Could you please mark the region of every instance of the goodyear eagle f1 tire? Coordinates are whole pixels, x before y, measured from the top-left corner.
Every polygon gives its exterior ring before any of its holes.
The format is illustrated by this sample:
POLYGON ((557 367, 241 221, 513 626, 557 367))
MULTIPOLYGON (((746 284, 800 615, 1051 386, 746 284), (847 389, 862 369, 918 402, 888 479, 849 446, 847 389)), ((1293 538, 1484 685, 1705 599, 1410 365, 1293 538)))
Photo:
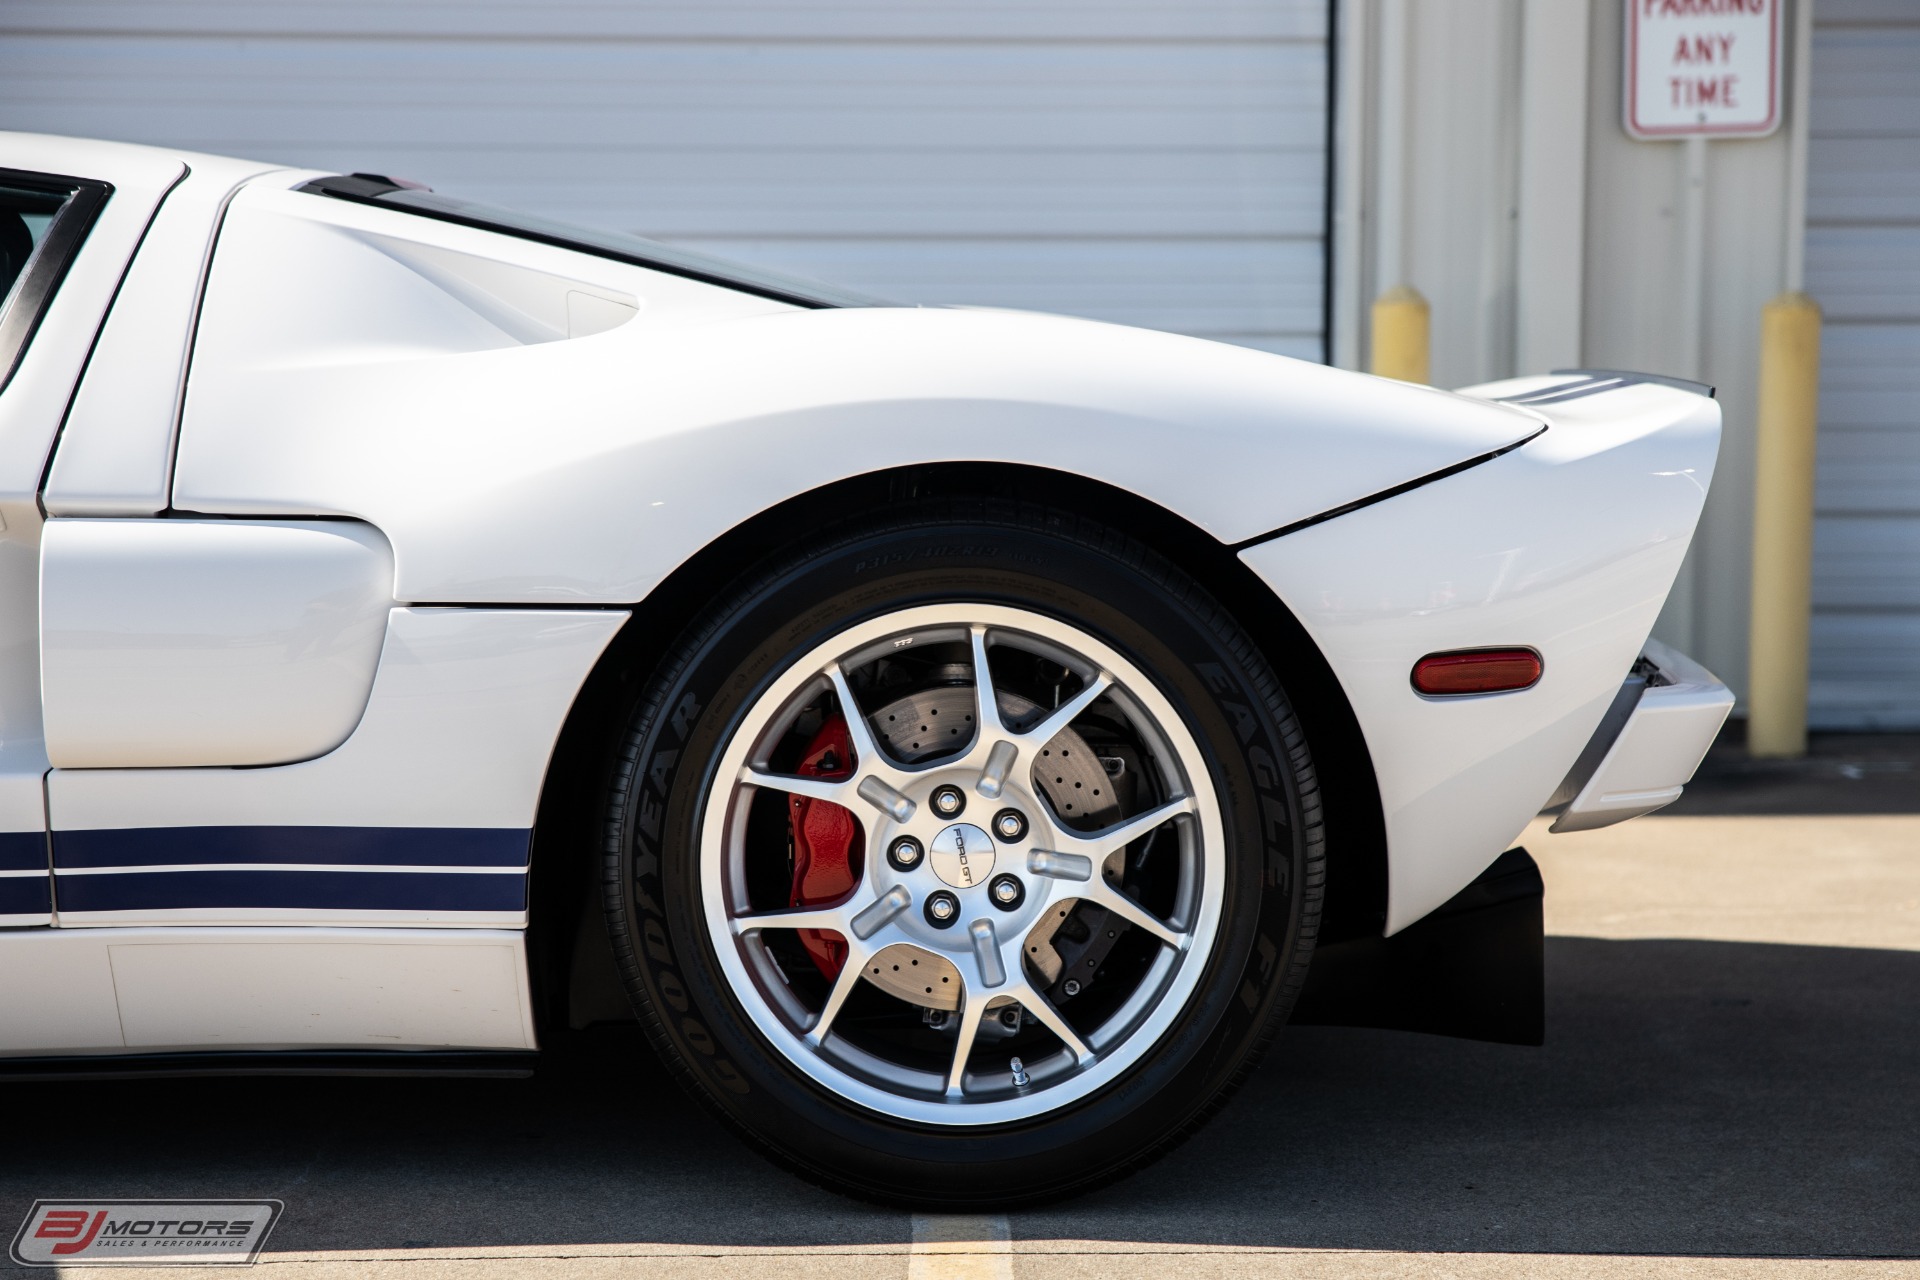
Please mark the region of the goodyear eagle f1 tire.
POLYGON ((625 984, 655 1045, 688 1090, 776 1160, 812 1179, 864 1197, 919 1207, 1010 1205, 1072 1192, 1121 1176, 1178 1143, 1220 1106, 1286 1017, 1312 951, 1322 879, 1322 831, 1313 762, 1277 679, 1226 610, 1174 566, 1121 535, 1073 516, 981 502, 872 520, 755 574, 686 631, 633 708, 608 791, 605 876, 609 925, 625 984))

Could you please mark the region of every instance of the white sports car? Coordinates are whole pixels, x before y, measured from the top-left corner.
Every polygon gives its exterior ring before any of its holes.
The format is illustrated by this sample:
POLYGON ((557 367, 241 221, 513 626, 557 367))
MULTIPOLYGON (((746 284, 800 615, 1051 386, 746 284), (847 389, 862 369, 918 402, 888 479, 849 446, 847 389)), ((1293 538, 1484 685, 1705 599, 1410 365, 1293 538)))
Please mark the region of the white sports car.
POLYGON ((526 1071, 538 1044, 593 1020, 635 1014, 686 1089, 788 1168, 857 1194, 915 1205, 1009 1204, 1102 1183, 1165 1151, 1215 1111, 1288 1017, 1539 1041, 1540 878, 1513 838, 1544 808, 1564 831, 1632 818, 1677 797, 1732 702, 1719 681, 1647 637, 1690 541, 1716 458, 1720 413, 1707 388, 1631 374, 1575 370, 1447 393, 1183 337, 1038 314, 903 306, 444 196, 405 182, 71 139, 0 133, 0 1073, 153 1070, 526 1071))

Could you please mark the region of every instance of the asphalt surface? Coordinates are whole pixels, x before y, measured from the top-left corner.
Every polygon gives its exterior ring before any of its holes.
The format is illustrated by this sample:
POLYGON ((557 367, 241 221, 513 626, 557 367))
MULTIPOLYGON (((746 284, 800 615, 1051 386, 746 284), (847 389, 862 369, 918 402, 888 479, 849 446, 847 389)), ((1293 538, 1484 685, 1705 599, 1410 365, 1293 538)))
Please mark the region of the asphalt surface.
MULTIPOLYGON (((261 1266, 271 1276, 822 1276, 908 1280, 1181 1276, 1920 1276, 1920 739, 1823 739, 1808 762, 1762 766, 1726 745, 1673 813, 1582 836, 1527 835, 1548 881, 1548 1045, 1534 1050, 1352 1028, 1293 1028, 1229 1110, 1173 1156, 1116 1188, 1006 1220, 918 1220, 818 1191, 765 1164, 684 1099, 628 1030, 589 1033, 529 1080, 192 1080, 8 1085, 0 1173, 0 1223, 10 1233, 35 1197, 277 1197, 288 1205, 261 1266)), ((170 1267, 135 1274, 215 1274, 170 1267)))

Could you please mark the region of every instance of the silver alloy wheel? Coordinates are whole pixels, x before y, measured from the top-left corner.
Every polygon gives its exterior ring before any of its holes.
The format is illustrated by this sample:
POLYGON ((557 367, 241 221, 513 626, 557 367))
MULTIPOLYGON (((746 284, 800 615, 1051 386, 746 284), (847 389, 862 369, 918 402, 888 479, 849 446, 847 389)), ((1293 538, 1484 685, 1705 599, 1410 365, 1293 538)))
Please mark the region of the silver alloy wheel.
POLYGON ((1194 736, 1150 678, 1111 647, 1076 627, 1034 612, 985 604, 947 604, 903 609, 848 629, 792 664, 749 707, 722 754, 701 818, 701 904, 713 949, 740 1005, 772 1046, 797 1068, 837 1095, 897 1119, 948 1125, 1001 1124, 1049 1112, 1111 1084, 1166 1034, 1194 994, 1217 938, 1224 884, 1224 826, 1211 777, 1194 736), (748 899, 744 840, 754 796, 766 789, 838 804, 859 821, 861 870, 852 893, 838 904, 755 912, 748 899), (915 767, 885 754, 854 696, 847 673, 903 648, 957 642, 969 646, 976 707, 972 738, 951 755, 915 767), (1102 830, 1075 830, 1042 796, 1032 772, 1047 744, 1097 703, 1121 716, 1144 745, 1142 764, 1155 772, 1163 800, 1102 830), (1131 991, 1094 1026, 1077 1027, 1046 997, 1027 957, 1036 925, 1080 902, 1093 902, 1158 942, 1131 991), (939 970, 960 975, 954 1048, 944 1071, 892 1059, 835 1032, 835 1019, 883 952, 888 962, 927 955, 939 970), (844 779, 771 773, 769 753, 802 708, 829 691, 844 714, 855 761, 844 779), (1023 730, 1006 724, 986 654, 1002 643, 1047 658, 1078 677, 1079 689, 1023 730), (1177 836, 1178 874, 1172 912, 1163 919, 1107 881, 1126 848, 1170 823, 1177 836), (768 930, 826 930, 843 938, 849 953, 823 1000, 809 1008, 765 943, 768 930), (985 1016, 1014 1005, 1056 1037, 1060 1047, 1038 1062, 984 1061, 979 1032, 985 1016), (987 834, 997 810, 1025 814, 1028 828, 1012 842, 987 834), (935 812, 935 792, 954 787, 971 803, 951 818, 935 812), (886 852, 906 836, 929 853, 903 870, 886 852), (1024 891, 1016 904, 993 901, 988 885, 1011 873, 1024 891), (959 899, 957 918, 938 923, 925 905, 941 893, 959 899))

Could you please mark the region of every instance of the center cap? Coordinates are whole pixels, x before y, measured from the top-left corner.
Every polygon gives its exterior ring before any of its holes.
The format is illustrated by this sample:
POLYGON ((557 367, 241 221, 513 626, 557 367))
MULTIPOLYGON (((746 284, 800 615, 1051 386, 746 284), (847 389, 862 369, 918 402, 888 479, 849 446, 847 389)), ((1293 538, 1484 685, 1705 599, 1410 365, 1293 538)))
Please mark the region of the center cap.
POLYGON ((984 883, 992 874, 996 858, 996 849, 992 840, 983 828, 967 823, 955 823, 942 830, 935 838, 929 850, 931 866, 940 879, 954 888, 963 889, 984 883))

